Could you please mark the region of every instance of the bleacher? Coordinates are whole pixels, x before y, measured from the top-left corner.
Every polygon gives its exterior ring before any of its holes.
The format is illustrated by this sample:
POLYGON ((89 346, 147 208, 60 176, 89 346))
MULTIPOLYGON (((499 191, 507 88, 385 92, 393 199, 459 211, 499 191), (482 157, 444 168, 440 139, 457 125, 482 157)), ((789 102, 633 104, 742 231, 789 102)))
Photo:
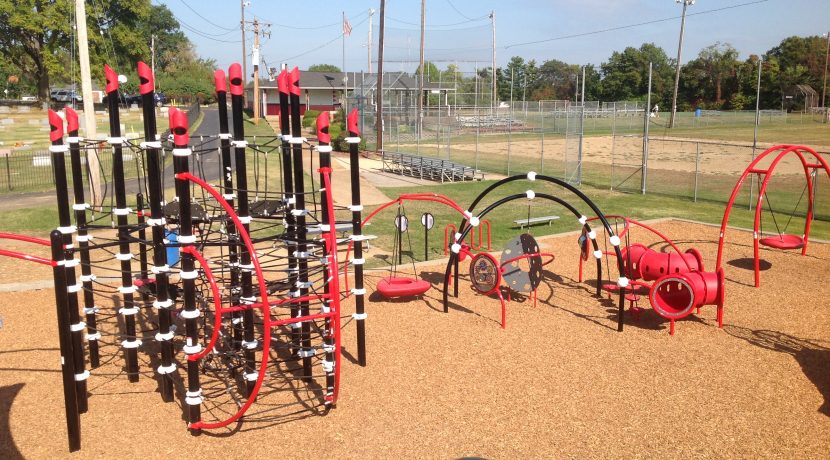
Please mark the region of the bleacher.
POLYGON ((381 151, 382 171, 416 178, 444 182, 484 180, 484 173, 474 168, 447 160, 395 152, 381 151))

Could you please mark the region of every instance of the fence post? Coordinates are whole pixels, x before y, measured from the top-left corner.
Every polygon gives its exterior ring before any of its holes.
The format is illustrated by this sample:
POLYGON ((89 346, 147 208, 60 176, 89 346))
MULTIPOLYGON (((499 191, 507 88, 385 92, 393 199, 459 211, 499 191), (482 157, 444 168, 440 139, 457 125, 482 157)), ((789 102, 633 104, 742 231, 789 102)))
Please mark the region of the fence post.
POLYGON ((695 168, 694 183, 694 197, 692 201, 697 202, 699 172, 700 157, 699 144, 700 142, 696 142, 695 168))
POLYGON ((650 122, 649 118, 651 103, 650 105, 652 84, 652 61, 649 64, 649 69, 647 103, 644 109, 644 123, 643 146, 643 150, 641 172, 641 194, 645 194, 647 185, 647 175, 649 147, 649 128, 650 122))
POLYGON ((5 160, 8 190, 12 191, 12 186, 10 172, 10 160, 9 158, 11 154, 10 150, 5 156, 5 160))
POLYGON ((476 171, 480 168, 478 166, 479 146, 479 139, 481 122, 480 117, 480 110, 478 106, 476 106, 475 113, 476 124, 475 147, 475 160, 474 158, 475 166, 476 171))
POLYGON ((614 178, 615 166, 615 156, 616 124, 616 103, 614 103, 612 111, 612 124, 611 163, 611 171, 610 186, 610 190, 613 191, 614 178))
POLYGON ((538 101, 538 105, 540 117, 540 125, 541 141, 539 173, 543 173, 544 169, 544 133, 544 112, 542 109, 542 101, 538 101))

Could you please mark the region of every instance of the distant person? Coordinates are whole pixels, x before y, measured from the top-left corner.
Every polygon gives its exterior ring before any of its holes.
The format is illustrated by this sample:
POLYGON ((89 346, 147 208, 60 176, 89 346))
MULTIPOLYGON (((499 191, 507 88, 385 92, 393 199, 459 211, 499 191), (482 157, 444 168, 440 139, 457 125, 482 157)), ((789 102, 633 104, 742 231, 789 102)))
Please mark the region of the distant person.
POLYGON ((658 104, 655 104, 651 111, 651 115, 649 115, 653 118, 659 118, 659 108, 658 104))

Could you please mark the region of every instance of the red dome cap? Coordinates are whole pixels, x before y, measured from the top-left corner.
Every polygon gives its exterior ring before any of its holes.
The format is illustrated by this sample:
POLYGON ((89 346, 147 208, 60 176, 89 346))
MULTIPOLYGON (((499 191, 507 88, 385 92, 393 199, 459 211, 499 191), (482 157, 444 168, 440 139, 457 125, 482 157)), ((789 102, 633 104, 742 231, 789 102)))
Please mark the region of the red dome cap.
POLYGON ((112 68, 105 64, 105 73, 106 85, 105 89, 108 94, 117 91, 119 87, 118 76, 116 72, 112 68))
POLYGON ((79 128, 79 121, 77 112, 73 109, 68 106, 65 109, 65 113, 67 124, 67 132, 71 134, 77 132, 79 128))
POLYGON ((231 94, 239 96, 243 95, 244 90, 243 83, 242 71, 240 63, 235 63, 230 66, 229 71, 231 94))
POLYGON ((53 142, 60 140, 63 136, 63 120, 53 109, 49 109, 48 113, 48 117, 51 131, 50 132, 50 140, 53 142))
POLYGON ((150 93, 154 91, 154 76, 150 67, 140 60, 137 64, 137 67, 139 79, 139 91, 142 95, 150 93))
POLYGON ((186 146, 189 141, 187 118, 186 113, 176 108, 171 108, 169 111, 169 123, 170 129, 174 136, 174 145, 181 146, 186 146))
POLYGON ((289 89, 292 94, 299 96, 301 93, 299 82, 300 78, 300 73, 299 68, 295 66, 292 70, 289 77, 289 89))
POLYGON ((217 69, 214 73, 214 80, 215 88, 217 93, 222 92, 227 92, 227 85, 225 72, 221 69, 217 69))
POLYGON ((318 140, 320 144, 328 144, 332 141, 329 132, 330 120, 328 111, 322 111, 318 116, 316 120, 316 126, 317 130, 318 140))
POLYGON ((351 136, 359 136, 360 132, 358 126, 358 111, 355 107, 349 114, 347 118, 347 128, 351 136))

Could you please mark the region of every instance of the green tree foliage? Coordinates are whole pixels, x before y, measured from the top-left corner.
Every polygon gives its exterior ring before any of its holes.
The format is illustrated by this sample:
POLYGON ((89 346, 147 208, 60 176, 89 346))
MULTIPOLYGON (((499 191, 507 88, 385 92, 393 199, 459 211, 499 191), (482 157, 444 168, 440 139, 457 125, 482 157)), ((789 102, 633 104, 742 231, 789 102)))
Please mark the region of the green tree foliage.
POLYGON ((217 64, 211 60, 205 60, 198 57, 192 47, 188 47, 181 49, 169 51, 170 62, 165 70, 158 79, 158 85, 161 91, 165 92, 166 96, 174 98, 179 101, 191 102, 197 100, 201 103, 209 103, 215 101, 215 89, 213 83, 213 71, 217 64))
POLYGON ((648 73, 649 63, 652 62, 652 104, 658 103, 667 106, 670 102, 673 90, 674 63, 670 61, 664 50, 651 43, 645 43, 638 48, 628 47, 621 52, 614 52, 606 63, 601 64, 602 86, 601 99, 606 101, 645 100, 648 92, 648 73))
POLYGON ((311 72, 327 72, 334 73, 341 72, 341 69, 337 66, 330 64, 316 64, 309 66, 307 70, 311 72))
MULTIPOLYGON (((73 25, 69 20, 74 10, 74 3, 66 0, 0 0, 0 46, 3 50, 4 59, 20 74, 22 86, 31 86, 42 101, 48 99, 50 87, 68 84, 79 79, 79 67, 74 65, 72 53, 73 25)), ((156 34, 157 73, 170 62, 164 59, 171 51, 189 46, 189 41, 179 29, 178 23, 165 5, 152 5, 150 0, 100 0, 87 3, 87 23, 92 76, 103 88, 103 64, 108 64, 119 72, 129 76, 134 73, 135 62, 141 60, 150 61, 150 34, 156 34)))

